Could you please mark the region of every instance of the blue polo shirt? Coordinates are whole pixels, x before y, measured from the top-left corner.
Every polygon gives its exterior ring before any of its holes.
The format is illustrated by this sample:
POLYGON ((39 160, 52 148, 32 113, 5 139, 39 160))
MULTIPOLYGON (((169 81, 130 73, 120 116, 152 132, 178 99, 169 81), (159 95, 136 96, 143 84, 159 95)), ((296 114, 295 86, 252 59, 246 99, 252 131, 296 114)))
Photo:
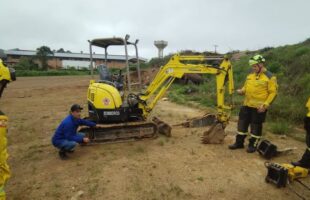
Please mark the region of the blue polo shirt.
POLYGON ((79 135, 77 135, 77 130, 78 126, 82 125, 86 125, 87 126, 92 127, 96 126, 96 123, 87 120, 81 119, 76 119, 70 114, 63 120, 56 130, 55 133, 52 138, 52 142, 54 146, 56 146, 60 145, 63 141, 64 140, 74 141, 79 143, 83 142, 83 136, 79 135))

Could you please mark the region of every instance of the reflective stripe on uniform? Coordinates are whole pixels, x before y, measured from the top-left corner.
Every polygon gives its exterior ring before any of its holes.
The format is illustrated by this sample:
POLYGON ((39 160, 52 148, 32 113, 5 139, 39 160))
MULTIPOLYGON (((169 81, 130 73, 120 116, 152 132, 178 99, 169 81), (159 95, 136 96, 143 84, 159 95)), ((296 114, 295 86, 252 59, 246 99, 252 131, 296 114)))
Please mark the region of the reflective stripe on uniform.
POLYGON ((253 138, 255 138, 254 147, 257 147, 259 141, 262 137, 263 136, 259 136, 252 134, 249 135, 253 138))
POLYGON ((240 135, 248 135, 250 133, 240 132, 238 130, 237 134, 240 135))
POLYGON ((258 139, 262 138, 262 136, 258 136, 253 134, 250 134, 251 137, 258 139))

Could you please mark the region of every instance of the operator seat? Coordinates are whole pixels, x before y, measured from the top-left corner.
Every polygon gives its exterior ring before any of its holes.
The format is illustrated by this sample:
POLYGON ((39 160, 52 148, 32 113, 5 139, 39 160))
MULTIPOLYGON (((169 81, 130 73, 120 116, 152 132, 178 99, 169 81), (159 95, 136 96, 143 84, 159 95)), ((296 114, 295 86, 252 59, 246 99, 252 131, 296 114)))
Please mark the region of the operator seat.
POLYGON ((97 69, 99 73, 100 78, 99 82, 100 82, 104 83, 109 84, 115 87, 120 91, 123 90, 123 81, 121 73, 120 73, 118 78, 115 80, 113 80, 112 76, 107 66, 103 64, 101 64, 97 66, 97 69))

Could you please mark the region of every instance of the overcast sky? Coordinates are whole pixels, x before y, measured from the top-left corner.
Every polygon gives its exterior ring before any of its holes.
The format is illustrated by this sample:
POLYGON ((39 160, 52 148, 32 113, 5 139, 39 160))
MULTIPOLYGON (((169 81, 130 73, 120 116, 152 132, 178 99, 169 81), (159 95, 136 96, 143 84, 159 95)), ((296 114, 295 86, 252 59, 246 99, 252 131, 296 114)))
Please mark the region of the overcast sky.
MULTIPOLYGON (((232 50, 258 49, 268 46, 275 46, 300 42, 310 37, 310 0, 304 0, 177 0, 71 0, 0 0, 0 48, 5 49, 17 48, 22 49, 35 49, 40 46, 46 45, 53 49, 63 48, 75 52, 88 52, 88 44, 86 40, 101 37, 123 36, 128 33, 132 40, 139 38, 140 55, 147 58, 157 56, 157 50, 153 44, 154 40, 165 40, 169 42, 164 54, 181 50, 190 49, 198 51, 214 50, 214 44, 218 45, 218 50, 223 53, 232 50)), ((122 53, 124 49, 114 48, 109 53, 114 54, 122 53)), ((97 48, 96 53, 100 53, 97 48)))

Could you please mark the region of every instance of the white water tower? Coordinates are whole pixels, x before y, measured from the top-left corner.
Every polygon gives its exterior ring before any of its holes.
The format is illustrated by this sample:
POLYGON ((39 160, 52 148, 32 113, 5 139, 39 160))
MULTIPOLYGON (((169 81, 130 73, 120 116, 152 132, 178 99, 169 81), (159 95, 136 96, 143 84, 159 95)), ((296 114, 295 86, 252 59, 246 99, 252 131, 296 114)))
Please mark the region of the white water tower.
POLYGON ((163 52, 164 48, 168 45, 168 42, 167 41, 159 40, 158 41, 154 41, 154 45, 158 48, 158 56, 159 58, 163 58, 163 52))

